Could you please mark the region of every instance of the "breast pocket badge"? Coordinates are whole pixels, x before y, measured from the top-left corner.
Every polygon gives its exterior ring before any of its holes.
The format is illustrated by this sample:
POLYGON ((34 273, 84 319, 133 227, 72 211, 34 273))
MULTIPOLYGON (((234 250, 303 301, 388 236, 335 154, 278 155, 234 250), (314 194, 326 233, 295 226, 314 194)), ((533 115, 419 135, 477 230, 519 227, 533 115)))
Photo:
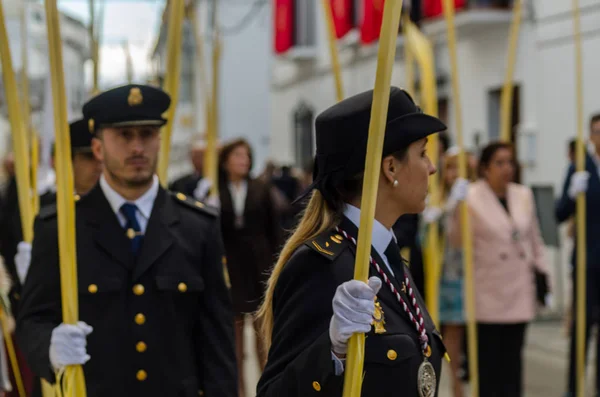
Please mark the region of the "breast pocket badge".
POLYGON ((385 326, 384 328, 385 322, 384 313, 380 303, 376 298, 375 303, 375 309, 373 315, 373 322, 374 332, 377 334, 382 334, 386 332, 385 326))

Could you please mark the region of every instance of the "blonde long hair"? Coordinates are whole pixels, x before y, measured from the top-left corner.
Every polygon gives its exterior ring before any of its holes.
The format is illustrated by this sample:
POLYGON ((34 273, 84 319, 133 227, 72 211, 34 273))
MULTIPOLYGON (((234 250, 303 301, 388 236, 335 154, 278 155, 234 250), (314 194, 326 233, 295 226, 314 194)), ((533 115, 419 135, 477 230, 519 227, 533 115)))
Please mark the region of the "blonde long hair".
POLYGON ((337 213, 330 208, 321 193, 315 189, 307 206, 297 227, 284 246, 268 280, 264 301, 258 311, 257 316, 260 322, 265 343, 267 349, 270 347, 272 335, 274 319, 273 312, 273 301, 274 291, 279 277, 285 265, 289 260, 295 251, 306 241, 314 238, 325 231, 330 229, 339 223, 341 214, 337 213))

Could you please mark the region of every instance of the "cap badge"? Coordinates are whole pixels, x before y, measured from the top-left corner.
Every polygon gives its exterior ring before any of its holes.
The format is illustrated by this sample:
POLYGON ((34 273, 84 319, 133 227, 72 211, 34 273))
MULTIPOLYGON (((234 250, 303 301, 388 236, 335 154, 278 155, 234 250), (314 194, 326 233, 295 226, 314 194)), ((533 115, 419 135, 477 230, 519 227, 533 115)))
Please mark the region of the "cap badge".
POLYGON ((135 87, 130 90, 128 98, 128 103, 130 107, 141 105, 143 101, 143 97, 140 88, 136 87, 135 87))
POLYGON ((94 119, 89 119, 88 121, 88 125, 89 131, 90 133, 94 133, 95 128, 95 124, 94 119))

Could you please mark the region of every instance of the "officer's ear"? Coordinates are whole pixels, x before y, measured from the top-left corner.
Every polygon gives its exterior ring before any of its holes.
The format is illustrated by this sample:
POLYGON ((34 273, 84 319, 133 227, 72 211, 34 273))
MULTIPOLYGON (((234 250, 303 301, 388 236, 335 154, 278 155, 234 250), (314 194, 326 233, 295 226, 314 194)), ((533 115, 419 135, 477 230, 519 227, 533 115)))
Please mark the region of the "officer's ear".
POLYGON ((397 178, 396 176, 397 168, 394 156, 392 155, 387 155, 382 161, 380 173, 387 183, 392 184, 397 178))
POLYGON ((91 144, 91 148, 94 155, 96 159, 102 161, 104 160, 103 151, 103 147, 101 137, 101 132, 98 132, 92 139, 91 144))

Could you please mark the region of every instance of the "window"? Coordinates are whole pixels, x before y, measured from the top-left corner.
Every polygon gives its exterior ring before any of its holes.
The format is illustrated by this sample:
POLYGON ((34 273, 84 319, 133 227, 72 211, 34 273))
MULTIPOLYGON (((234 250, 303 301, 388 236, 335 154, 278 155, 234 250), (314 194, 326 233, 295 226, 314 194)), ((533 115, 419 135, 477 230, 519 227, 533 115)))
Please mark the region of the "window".
MULTIPOLYGON (((495 141, 500 139, 501 98, 502 88, 492 90, 488 91, 488 142, 495 141)), ((512 118, 510 122, 511 129, 510 134, 510 141, 513 144, 515 153, 515 160, 518 159, 518 151, 517 128, 520 122, 520 88, 516 83, 513 87, 512 118)), ((514 181, 520 184, 521 178, 521 168, 519 164, 517 164, 514 181)))
POLYGON ((186 23, 183 25, 182 36, 183 34, 180 70, 180 75, 179 102, 184 103, 189 103, 193 101, 194 78, 194 71, 196 67, 195 56, 195 40, 191 24, 186 23))
POLYGON ((313 0, 313 1, 300 0, 294 2, 294 32, 293 42, 295 47, 311 47, 316 45, 316 24, 317 14, 316 9, 318 2, 313 0))
POLYGON ((353 23, 355 27, 360 27, 362 23, 362 5, 364 0, 353 0, 353 4, 352 2, 353 8, 352 12, 353 18, 353 23))
POLYGON ((311 164, 314 156, 314 137, 313 120, 314 112, 312 108, 302 101, 296 108, 293 115, 294 131, 295 162, 296 166, 303 168, 308 164, 311 164))

